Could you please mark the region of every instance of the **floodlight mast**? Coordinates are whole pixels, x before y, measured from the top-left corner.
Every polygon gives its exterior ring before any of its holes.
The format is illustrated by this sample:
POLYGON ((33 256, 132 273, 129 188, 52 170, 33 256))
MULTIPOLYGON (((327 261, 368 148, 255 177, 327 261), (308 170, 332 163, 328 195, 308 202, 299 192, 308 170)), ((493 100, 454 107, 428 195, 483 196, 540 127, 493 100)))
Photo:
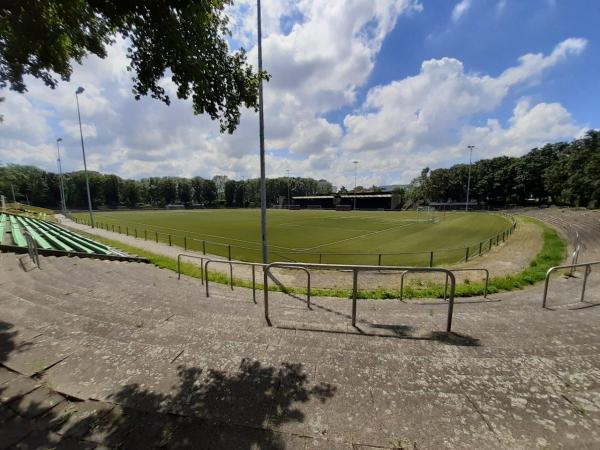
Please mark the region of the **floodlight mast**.
POLYGON ((288 169, 286 169, 287 174, 287 178, 288 196, 288 201, 287 206, 288 204, 288 210, 289 208, 291 203, 290 190, 290 178, 289 174, 290 170, 288 169))
MULTIPOLYGON (((266 188, 265 165, 264 119, 263 102, 262 64, 262 42, 261 19, 261 1, 257 0, 257 37, 258 53, 259 89, 259 134, 260 156, 260 189, 261 211, 261 232, 262 254, 263 270, 264 284, 265 288, 264 293, 266 299, 268 294, 266 288, 268 282, 267 277, 267 272, 265 268, 268 263, 267 228, 266 205, 266 188)), ((269 318, 268 302, 265 299, 264 306, 264 312, 266 321, 269 326, 271 325, 269 318)))
POLYGON ((257 38, 258 48, 259 96, 259 134, 260 156, 260 178, 261 222, 262 264, 268 264, 268 259, 266 211, 266 187, 265 164, 264 118, 263 90, 262 73, 262 41, 261 18, 261 1, 257 0, 257 38))
POLYGON ((92 210, 91 196, 90 194, 89 179, 87 169, 85 152, 81 120, 79 104, 78 99, 78 95, 84 92, 84 88, 80 86, 77 89, 75 93, 76 95, 76 99, 81 140, 82 151, 86 184, 87 196, 91 227, 94 228, 94 222, 92 210))
POLYGON ((355 170, 354 177, 354 204, 353 209, 356 210, 356 197, 357 179, 357 166, 359 162, 360 161, 355 160, 353 162, 355 170))
POLYGON ((467 190, 466 205, 465 209, 468 213, 469 208, 470 188, 471 175, 472 157, 473 149, 476 147, 473 145, 468 145, 467 147, 469 150, 470 155, 469 157, 468 178, 467 190))
POLYGON ((59 172, 59 188, 61 199, 61 207, 63 214, 66 214, 66 204, 64 188, 63 180, 62 167, 60 153, 60 147, 59 143, 62 142, 62 138, 56 138, 57 152, 57 161, 59 172))

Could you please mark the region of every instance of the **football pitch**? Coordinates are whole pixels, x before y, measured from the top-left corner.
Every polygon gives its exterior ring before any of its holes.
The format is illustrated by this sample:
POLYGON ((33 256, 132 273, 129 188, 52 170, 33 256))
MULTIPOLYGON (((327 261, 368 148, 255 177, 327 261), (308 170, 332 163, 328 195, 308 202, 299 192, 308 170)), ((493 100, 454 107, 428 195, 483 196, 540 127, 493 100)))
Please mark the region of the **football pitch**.
MULTIPOLYGON (((511 225, 510 219, 499 214, 489 213, 390 211, 373 211, 269 210, 267 235, 270 261, 296 261, 319 263, 403 265, 429 265, 433 254, 433 265, 457 262, 465 259, 468 247, 469 256, 476 256, 480 250, 487 251, 492 238, 494 244, 511 225)), ((97 212, 93 215, 98 227, 149 240, 155 240, 215 255, 236 259, 257 262, 261 260, 260 209, 207 209, 201 210, 121 211, 97 212)), ((86 220, 88 216, 84 213, 75 213, 75 217, 86 220)))

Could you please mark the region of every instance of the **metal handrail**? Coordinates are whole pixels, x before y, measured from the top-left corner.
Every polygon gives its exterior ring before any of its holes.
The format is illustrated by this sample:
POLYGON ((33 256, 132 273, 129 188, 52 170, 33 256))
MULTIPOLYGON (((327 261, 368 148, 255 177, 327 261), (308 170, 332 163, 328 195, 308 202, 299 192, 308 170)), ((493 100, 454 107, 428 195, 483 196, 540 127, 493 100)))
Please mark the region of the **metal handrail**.
POLYGON ((256 288, 255 269, 257 266, 264 267, 264 264, 260 263, 254 263, 238 261, 223 260, 217 259, 203 258, 205 259, 203 272, 205 288, 206 297, 210 297, 209 290, 208 267, 208 263, 219 263, 228 264, 230 267, 230 286, 233 291, 233 265, 252 266, 252 280, 253 302, 256 303, 256 288))
POLYGON ((584 276, 582 285, 582 289, 580 298, 580 302, 584 302, 587 279, 592 270, 591 267, 595 265, 600 265, 600 261, 592 261, 594 262, 581 263, 558 266, 551 267, 546 273, 544 289, 542 307, 546 308, 548 290, 549 286, 550 277, 552 273, 558 270, 565 269, 573 269, 581 267, 585 267, 584 276))
POLYGON ((203 270, 204 264, 204 260, 208 258, 205 257, 196 255, 192 255, 183 253, 179 253, 177 257, 177 266, 178 280, 182 279, 181 278, 181 257, 185 257, 197 259, 200 259, 201 275, 201 283, 204 284, 204 274, 203 270))
MULTIPOLYGON (((485 272, 485 278, 484 293, 483 298, 487 298, 489 282, 489 276, 490 278, 489 270, 485 268, 464 268, 460 269, 451 269, 451 272, 455 273, 457 272, 480 271, 485 272)), ((446 278, 446 281, 444 295, 444 299, 445 301, 447 297, 448 285, 448 278, 446 278)))
MULTIPOLYGON (((202 258, 205 259, 203 273, 206 296, 210 297, 209 289, 208 268, 208 264, 212 262, 215 263, 219 263, 228 264, 230 267, 230 286, 233 290, 233 265, 251 266, 252 270, 252 282, 253 302, 256 303, 256 267, 264 267, 267 265, 260 263, 253 263, 238 261, 222 260, 206 258, 202 258)), ((307 274, 307 307, 311 309, 311 276, 309 271, 305 268, 283 263, 278 267, 291 269, 302 270, 307 274)))
POLYGON ((296 270, 301 270, 305 272, 307 276, 307 308, 311 310, 311 275, 309 270, 301 265, 296 265, 292 263, 279 263, 283 265, 277 265, 278 268, 282 268, 296 270))
MULTIPOLYGON (((464 268, 462 269, 447 269, 453 273, 457 272, 478 271, 483 271, 486 275, 485 279, 484 294, 484 298, 487 298, 488 289, 489 281, 489 270, 485 268, 464 268)), ((400 292, 400 296, 399 300, 403 301, 404 278, 408 271, 404 271, 401 275, 400 292)), ((446 276, 444 294, 444 300, 447 300, 448 296, 448 286, 449 278, 447 274, 446 276)), ((419 271, 410 271, 414 273, 419 271)))
MULTIPOLYGON (((578 263, 578 261, 582 246, 579 232, 577 230, 573 230, 575 231, 575 248, 572 254, 571 263, 571 265, 574 265, 578 263)), ((572 277, 575 271, 575 268, 571 268, 570 272, 569 273, 572 277)))
POLYGON ((39 256, 36 243, 29 231, 25 230, 24 229, 23 234, 25 237, 27 244, 29 257, 38 269, 40 269, 39 256))
POLYGON ((271 324, 269 315, 268 282, 268 278, 271 268, 284 268, 301 267, 306 269, 333 270, 351 270, 353 274, 352 305, 352 326, 356 326, 357 308, 358 274, 359 272, 384 270, 410 272, 438 272, 446 274, 450 281, 450 294, 448 304, 448 310, 446 331, 451 332, 452 321, 456 283, 454 274, 450 270, 441 268, 417 267, 380 266, 372 265, 343 265, 323 264, 309 263, 311 264, 298 263, 274 262, 265 266, 263 274, 264 276, 264 313, 267 324, 271 324))

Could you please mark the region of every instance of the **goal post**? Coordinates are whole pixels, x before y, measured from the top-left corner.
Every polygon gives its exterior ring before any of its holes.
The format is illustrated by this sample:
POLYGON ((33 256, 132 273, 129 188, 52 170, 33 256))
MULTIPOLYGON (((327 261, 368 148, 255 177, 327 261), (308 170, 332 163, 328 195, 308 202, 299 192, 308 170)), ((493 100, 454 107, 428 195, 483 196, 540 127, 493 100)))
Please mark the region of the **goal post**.
POLYGON ((434 223, 438 222, 438 220, 435 207, 429 206, 421 206, 416 209, 416 216, 417 221, 422 222, 429 222, 434 223))

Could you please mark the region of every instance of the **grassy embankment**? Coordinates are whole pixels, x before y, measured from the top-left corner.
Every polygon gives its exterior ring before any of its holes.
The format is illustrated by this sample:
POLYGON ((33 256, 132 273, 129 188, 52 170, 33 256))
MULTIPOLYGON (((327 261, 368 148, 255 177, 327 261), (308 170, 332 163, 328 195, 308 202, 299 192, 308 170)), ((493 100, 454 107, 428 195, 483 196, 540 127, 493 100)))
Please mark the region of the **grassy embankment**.
MULTIPOLYGON (((520 289, 543 280, 547 269, 561 263, 565 257, 566 245, 556 230, 534 219, 521 217, 520 220, 533 223, 542 228, 543 236, 543 246, 527 268, 517 273, 491 278, 489 282, 488 293, 494 293, 520 289)), ((87 235, 92 238, 126 252, 147 258, 157 267, 177 271, 177 260, 160 255, 116 241, 99 237, 94 235, 87 235)), ((408 284, 404 289, 404 298, 436 298, 443 297, 444 286, 440 283, 430 282, 424 282, 417 286, 408 284)), ((401 295, 397 289, 380 289, 370 290, 359 290, 358 297, 365 299, 382 299, 397 298, 401 295)), ((482 295, 485 287, 482 282, 457 283, 456 295, 464 297, 482 295)), ((327 296, 347 298, 351 296, 351 289, 311 289, 311 294, 315 296, 327 296)), ((197 265, 183 262, 181 266, 181 272, 185 275, 197 278, 202 278, 202 271, 197 265)), ((225 284, 229 283, 228 275, 218 272, 209 272, 209 281, 225 284)), ((270 285, 268 290, 303 294, 307 293, 304 288, 282 288, 270 285)), ((239 279, 234 279, 234 286, 251 288, 251 281, 239 279)), ((257 288, 262 289, 263 285, 257 282, 257 288)))

